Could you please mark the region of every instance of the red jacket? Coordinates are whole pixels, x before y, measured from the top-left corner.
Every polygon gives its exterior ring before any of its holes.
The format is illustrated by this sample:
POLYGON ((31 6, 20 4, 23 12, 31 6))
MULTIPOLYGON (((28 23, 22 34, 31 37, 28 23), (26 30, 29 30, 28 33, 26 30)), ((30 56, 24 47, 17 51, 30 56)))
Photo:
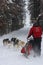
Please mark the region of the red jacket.
POLYGON ((32 35, 33 35, 34 39, 35 38, 41 37, 42 33, 42 28, 39 26, 33 26, 30 30, 29 35, 28 33, 28 37, 32 35))

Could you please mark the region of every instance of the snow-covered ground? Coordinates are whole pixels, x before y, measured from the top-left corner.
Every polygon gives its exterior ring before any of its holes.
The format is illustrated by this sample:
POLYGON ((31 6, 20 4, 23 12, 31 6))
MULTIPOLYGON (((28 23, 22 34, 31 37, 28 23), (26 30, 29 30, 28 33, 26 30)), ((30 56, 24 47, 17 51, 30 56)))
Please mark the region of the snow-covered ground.
POLYGON ((42 53, 40 57, 35 57, 35 58, 32 56, 28 56, 30 57, 26 58, 21 54, 20 50, 16 50, 16 49, 11 47, 11 48, 4 46, 3 45, 3 39, 7 38, 11 39, 13 37, 17 37, 17 38, 26 42, 27 42, 27 38, 26 40, 27 36, 27 35, 29 28, 30 27, 23 26, 25 27, 19 30, 15 31, 14 31, 6 35, 4 35, 1 37, 0 38, 0 65, 43 65, 43 38, 42 40, 42 44, 41 49, 42 47, 42 53))

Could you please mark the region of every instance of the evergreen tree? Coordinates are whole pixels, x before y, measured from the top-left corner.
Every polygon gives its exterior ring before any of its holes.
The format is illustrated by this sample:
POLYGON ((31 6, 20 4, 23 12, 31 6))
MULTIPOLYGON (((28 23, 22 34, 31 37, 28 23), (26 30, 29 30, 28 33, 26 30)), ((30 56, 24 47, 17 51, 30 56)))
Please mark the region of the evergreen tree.
POLYGON ((0 0, 0 17, 5 20, 2 21, 7 24, 5 28, 3 29, 6 29, 7 32, 9 32, 9 30, 13 30, 19 28, 20 28, 24 25, 22 24, 23 22, 23 14, 24 10, 23 9, 24 5, 25 5, 23 0, 12 0, 12 2, 9 1, 11 0, 0 0))
POLYGON ((40 13, 40 0, 30 0, 29 3, 30 1, 29 8, 31 16, 31 19, 36 19, 40 13))

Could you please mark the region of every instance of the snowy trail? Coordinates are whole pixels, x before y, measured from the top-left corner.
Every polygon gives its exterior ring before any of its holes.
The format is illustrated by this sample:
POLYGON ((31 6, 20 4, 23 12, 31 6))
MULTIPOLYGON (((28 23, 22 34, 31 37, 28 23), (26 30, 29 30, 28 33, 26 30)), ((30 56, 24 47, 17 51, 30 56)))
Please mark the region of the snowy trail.
POLYGON ((6 38, 12 39, 10 38, 14 37, 18 37, 17 38, 26 42, 28 40, 26 40, 28 32, 30 27, 23 26, 25 27, 23 28, 22 28, 16 31, 14 31, 6 35, 2 35, 4 36, 0 37, 0 41, 6 38), (23 38, 23 36, 24 36, 24 37, 23 38))
POLYGON ((43 65, 43 38, 42 41, 42 53, 41 57, 35 57, 37 58, 32 57, 32 56, 28 58, 28 59, 23 56, 20 52, 20 49, 19 51, 14 48, 12 48, 4 47, 2 44, 2 42, 4 38, 8 38, 11 39, 12 37, 16 37, 26 42, 27 40, 26 39, 29 27, 25 27, 17 31, 14 31, 6 35, 4 35, 1 37, 0 38, 0 65, 43 65))

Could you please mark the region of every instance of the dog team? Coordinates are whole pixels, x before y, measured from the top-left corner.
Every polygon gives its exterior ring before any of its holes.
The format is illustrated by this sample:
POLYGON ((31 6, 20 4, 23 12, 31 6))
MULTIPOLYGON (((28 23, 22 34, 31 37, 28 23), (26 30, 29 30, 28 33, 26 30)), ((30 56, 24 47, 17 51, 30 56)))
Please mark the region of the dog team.
POLYGON ((5 38, 7 39, 3 39, 3 45, 6 46, 4 45, 11 47, 9 46, 14 46, 12 47, 16 46, 18 49, 20 46, 23 47, 25 46, 25 42, 20 40, 16 38, 11 38, 11 40, 8 39, 10 38, 5 38))

